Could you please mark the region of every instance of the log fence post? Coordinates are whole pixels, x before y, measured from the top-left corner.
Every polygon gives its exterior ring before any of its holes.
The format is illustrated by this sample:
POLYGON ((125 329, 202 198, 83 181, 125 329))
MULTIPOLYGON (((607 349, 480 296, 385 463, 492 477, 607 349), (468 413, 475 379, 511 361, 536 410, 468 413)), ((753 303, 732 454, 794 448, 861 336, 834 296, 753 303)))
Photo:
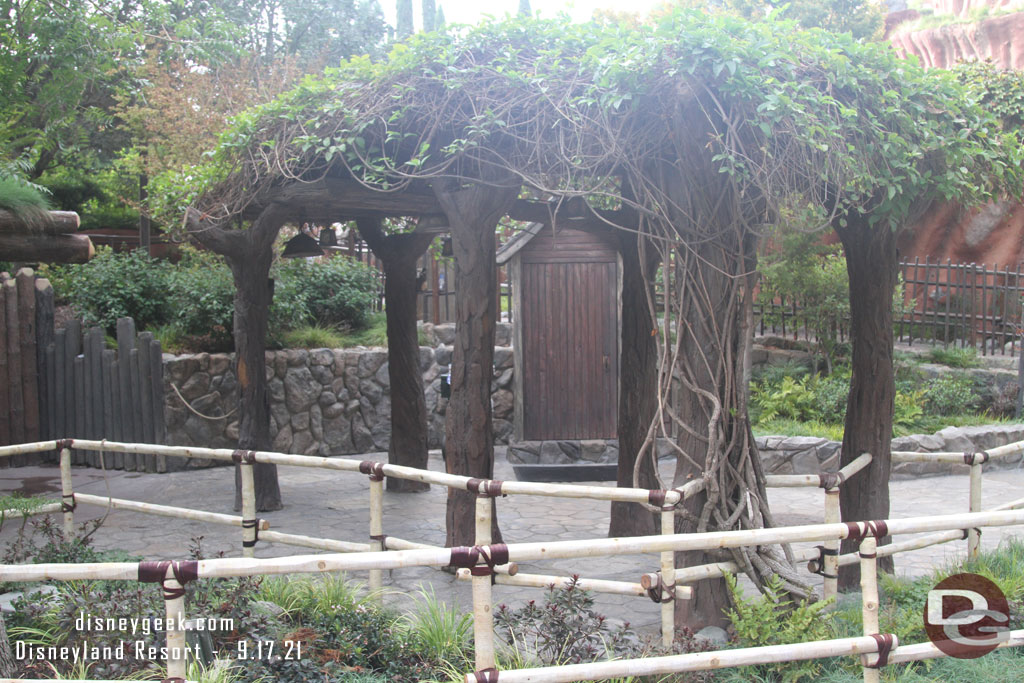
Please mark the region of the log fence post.
MULTIPOLYGON (((482 573, 472 576, 472 588, 474 632, 475 667, 477 672, 495 668, 494 629, 492 603, 492 575, 482 573)), ((492 543, 492 509, 494 502, 489 495, 479 494, 475 502, 475 545, 481 548, 492 543)))
MULTIPOLYGON (((981 452, 969 454, 970 476, 969 511, 973 513, 982 511, 982 484, 983 464, 988 460, 988 453, 981 452)), ((968 529, 967 537, 968 543, 968 559, 973 560, 979 556, 981 531, 977 528, 968 529)), ((965 461, 969 457, 965 455, 965 461)))
POLYGON ((70 542, 74 537, 74 517, 75 501, 72 482, 71 469, 71 454, 69 446, 64 442, 60 442, 60 471, 62 491, 63 533, 65 542, 70 542))
MULTIPOLYGON (((877 539, 872 536, 868 536, 861 541, 859 550, 861 577, 863 634, 867 636, 871 636, 879 633, 879 603, 877 579, 877 539)), ((877 659, 869 655, 862 655, 863 673, 863 679, 865 683, 880 683, 880 671, 877 667, 877 659)))
MULTIPOLYGON (((360 472, 369 475, 369 529, 370 551, 382 551, 386 549, 386 545, 383 530, 383 511, 384 483, 383 464, 371 461, 362 461, 359 466, 360 472)), ((377 601, 381 601, 382 581, 382 571, 378 569, 370 569, 368 580, 368 588, 373 599, 377 601)))
MULTIPOLYGON (((668 596, 662 595, 661 610, 661 619, 662 641, 665 648, 671 648, 674 638, 675 603, 680 594, 676 592, 675 579, 675 553, 672 551, 662 552, 660 557, 661 571, 661 579, 668 596)), ((675 531, 675 506, 664 507, 660 513, 661 525, 661 535, 673 535, 675 531)))
POLYGON ((167 672, 167 678, 185 680, 187 671, 187 650, 186 633, 184 629, 185 609, 184 590, 169 568, 168 572, 169 576, 163 584, 166 620, 167 672))
MULTIPOLYGON (((821 570, 823 578, 823 598, 827 600, 838 596, 838 576, 840 543, 838 539, 824 541, 823 548, 821 570)), ((825 489, 824 520, 825 524, 841 522, 840 499, 839 485, 825 489)))
POLYGON ((255 557, 255 547, 258 537, 258 529, 259 521, 256 515, 256 504, 253 465, 252 459, 242 457, 239 466, 241 484, 242 522, 242 557, 255 557))

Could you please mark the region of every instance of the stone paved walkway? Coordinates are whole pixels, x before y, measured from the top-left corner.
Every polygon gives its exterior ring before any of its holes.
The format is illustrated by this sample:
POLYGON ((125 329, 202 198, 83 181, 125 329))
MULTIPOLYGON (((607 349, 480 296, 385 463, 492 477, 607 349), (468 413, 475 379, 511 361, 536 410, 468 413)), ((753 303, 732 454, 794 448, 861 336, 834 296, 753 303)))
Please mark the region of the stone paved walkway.
MULTIPOLYGON (((351 541, 363 541, 368 534, 367 481, 363 475, 284 467, 279 470, 285 509, 265 515, 274 530, 351 541)), ((75 468, 74 481, 76 491, 158 503, 233 514, 233 475, 228 467, 161 475, 75 468)), ((193 538, 201 536, 205 556, 239 555, 240 529, 114 510, 93 537, 96 548, 121 549, 148 559, 185 558, 193 538)), ((601 502, 513 495, 498 502, 498 517, 506 542, 606 537, 609 504, 601 502)), ((443 544, 445 492, 438 486, 422 494, 385 494, 384 529, 387 534, 425 543, 443 544)), ((891 482, 892 517, 947 514, 968 509, 968 476, 943 476, 891 482)), ((520 565, 523 572, 565 575, 577 573, 590 577, 637 581, 641 573, 657 569, 657 556, 622 556, 587 560, 558 560, 520 565)), ((466 608, 470 603, 470 586, 432 568, 394 570, 383 582, 393 593, 389 599, 400 607, 410 605, 407 595, 429 586, 437 596, 466 608)), ((818 489, 771 489, 770 500, 778 525, 817 523, 822 520, 823 493, 818 489)), ((0 492, 21 491, 59 496, 59 468, 52 466, 0 470, 0 492)), ((612 618, 627 620, 637 627, 655 629, 658 622, 658 606, 644 598, 598 595, 598 609, 612 618)), ((897 572, 917 576, 964 554, 966 542, 955 542, 897 556, 897 572)), ((984 507, 990 507, 1024 496, 1024 469, 987 471, 984 481, 984 507)), ((512 603, 541 596, 541 590, 495 586, 495 601, 512 603)), ((982 547, 995 548, 1001 539, 1014 535, 1024 537, 1024 527, 985 530, 982 547)), ((309 553, 305 549, 260 542, 257 557, 309 553)), ((5 545, 17 533, 18 521, 8 520, 0 531, 0 545, 5 545)), ((495 478, 515 478, 500 448, 495 478)), ((103 508, 81 505, 75 515, 80 519, 103 517, 103 508)), ((431 458, 430 469, 444 469, 436 453, 431 458)), ((374 454, 368 457, 383 460, 386 454, 374 454)))

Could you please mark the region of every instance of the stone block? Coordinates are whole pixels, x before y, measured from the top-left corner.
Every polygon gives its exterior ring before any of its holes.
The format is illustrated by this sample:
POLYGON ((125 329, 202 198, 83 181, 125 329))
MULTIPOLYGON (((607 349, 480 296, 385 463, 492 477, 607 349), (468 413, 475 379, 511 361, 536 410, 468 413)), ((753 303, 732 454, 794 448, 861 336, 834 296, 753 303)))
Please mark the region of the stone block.
POLYGON ((352 443, 356 453, 366 453, 371 452, 374 448, 374 444, 372 432, 367 427, 363 419, 360 415, 356 415, 352 421, 352 443))
POLYGON ((813 448, 793 452, 788 458, 795 474, 818 474, 820 465, 817 453, 817 449, 813 448))
POLYGON ((309 416, 309 429, 315 440, 319 442, 323 441, 323 416, 322 411, 319 405, 314 404, 310 409, 309 416))
POLYGON ((310 425, 310 416, 308 412, 305 412, 296 414, 291 417, 290 424, 294 432, 308 430, 310 425))
POLYGON ((365 380, 360 388, 363 398, 368 400, 370 404, 376 404, 380 402, 384 392, 383 391, 382 387, 370 380, 365 380))
POLYGON ((389 388, 390 386, 389 363, 386 362, 381 365, 374 375, 375 382, 382 388, 389 388))
POLYGON ((455 336, 455 327, 454 323, 446 323, 434 326, 433 331, 435 336, 441 345, 451 346, 454 342, 455 336))
POLYGON ((440 366, 450 366, 452 360, 453 350, 451 346, 439 346, 435 351, 435 362, 440 366))
POLYGON ((213 376, 223 375, 224 374, 231 370, 232 364, 230 356, 227 354, 211 354, 209 362, 209 373, 213 376))
POLYGON ((357 374, 360 379, 365 379, 374 376, 381 367, 387 360, 387 351, 364 351, 359 356, 357 367, 357 374))
POLYGON ((285 400, 285 395, 284 382, 280 379, 274 378, 268 382, 268 393, 272 403, 283 403, 285 400))
POLYGON ((501 347, 508 347, 512 346, 513 332, 512 324, 503 322, 496 323, 495 334, 495 345, 501 347))
POLYGON ((332 366, 334 361, 334 357, 331 349, 321 348, 312 350, 309 355, 311 365, 316 366, 332 366))
POLYGON ((569 464, 574 461, 562 449, 559 442, 555 441, 545 441, 541 443, 538 464, 569 464))
POLYGON ((289 349, 281 352, 285 354, 287 360, 288 367, 293 367, 308 366, 309 362, 309 352, 305 349, 289 349))
POLYGON ((514 363, 513 349, 510 347, 496 347, 494 353, 494 367, 497 369, 502 370, 513 367, 514 363))
POLYGON ((322 385, 315 381, 309 368, 305 366, 290 368, 284 379, 285 403, 293 414, 307 410, 319 396, 322 390, 322 385))
POLYGON ((493 414, 496 419, 511 419, 514 408, 513 399, 513 395, 511 391, 501 389, 492 394, 492 406, 493 414))
POLYGON ((517 464, 538 464, 540 461, 540 448, 538 442, 520 442, 508 446, 506 457, 510 463, 517 464))
POLYGON ((511 389, 514 372, 514 368, 508 368, 498 374, 495 384, 500 388, 505 389, 511 389))
POLYGON ((290 425, 285 425, 279 429, 278 433, 274 438, 272 447, 274 451, 284 453, 290 453, 292 444, 292 431, 290 425))
POLYGON ((203 372, 195 372, 182 383, 179 388, 182 395, 187 401, 192 401, 208 393, 210 389, 210 374, 203 372))
POLYGON ((968 438, 962 429, 957 427, 948 427, 939 431, 935 435, 943 440, 944 444, 943 450, 951 452, 964 452, 976 450, 975 446, 972 441, 968 438))
POLYGON ((426 372, 434 362, 434 351, 432 347, 421 346, 419 349, 419 365, 422 372, 426 372))
POLYGON ((309 431, 293 431, 293 438, 291 446, 291 452, 298 454, 309 454, 310 449, 315 452, 314 440, 309 431))
POLYGON ((321 387, 330 387, 334 379, 334 373, 330 367, 319 365, 313 365, 309 368, 311 374, 315 381, 321 385, 321 387))
POLYGON ((513 429, 513 424, 511 421, 503 419, 494 419, 493 423, 494 437, 496 443, 506 444, 511 440, 513 429))

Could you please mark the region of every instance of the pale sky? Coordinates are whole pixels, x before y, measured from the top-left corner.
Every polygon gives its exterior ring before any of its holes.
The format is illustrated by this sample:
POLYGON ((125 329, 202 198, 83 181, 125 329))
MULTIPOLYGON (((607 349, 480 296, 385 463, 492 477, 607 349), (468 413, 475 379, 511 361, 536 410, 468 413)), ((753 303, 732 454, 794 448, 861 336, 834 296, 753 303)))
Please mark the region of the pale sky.
MULTIPOLYGON (((570 15, 574 21, 580 22, 589 19, 595 9, 608 9, 645 15, 664 0, 547 0, 531 0, 531 9, 543 18, 553 18, 562 10, 570 15)), ((485 3, 478 0, 434 0, 437 5, 443 7, 446 23, 456 23, 475 24, 487 14, 499 18, 507 14, 514 14, 518 8, 518 0, 491 0, 485 3)), ((396 4, 395 0, 379 0, 387 22, 394 26, 395 20, 396 4)), ((413 0, 414 24, 418 30, 421 25, 421 1, 413 0)))

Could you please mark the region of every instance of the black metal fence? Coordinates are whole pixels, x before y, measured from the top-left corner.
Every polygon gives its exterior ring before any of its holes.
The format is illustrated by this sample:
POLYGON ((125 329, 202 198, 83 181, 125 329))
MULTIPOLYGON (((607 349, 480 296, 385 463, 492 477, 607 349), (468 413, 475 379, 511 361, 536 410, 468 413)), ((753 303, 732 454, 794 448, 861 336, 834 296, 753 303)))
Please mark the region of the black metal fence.
MULTIPOLYGON (((945 262, 917 258, 900 263, 903 291, 903 306, 896 312, 895 333, 897 342, 908 344, 921 341, 951 346, 976 348, 981 354, 1016 355, 1021 343, 1024 288, 1022 281, 1022 263, 1014 266, 945 262)), ((767 304, 761 303, 755 309, 760 333, 781 335, 789 338, 815 340, 815 332, 805 324, 800 315, 801 307, 798 301, 778 299, 767 304)), ((839 320, 834 330, 835 336, 840 342, 849 337, 848 320, 839 320)))

